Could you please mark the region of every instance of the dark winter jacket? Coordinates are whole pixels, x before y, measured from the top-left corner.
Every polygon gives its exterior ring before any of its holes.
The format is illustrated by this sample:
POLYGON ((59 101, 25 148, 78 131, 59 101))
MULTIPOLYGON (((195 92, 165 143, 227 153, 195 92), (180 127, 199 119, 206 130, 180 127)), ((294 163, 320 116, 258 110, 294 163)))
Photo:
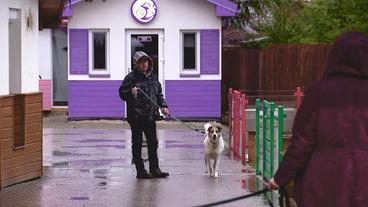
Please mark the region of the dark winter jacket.
POLYGON ((298 207, 359 207, 368 206, 368 38, 362 34, 355 32, 348 32, 339 37, 330 51, 325 74, 323 79, 315 84, 307 93, 297 114, 293 128, 293 139, 277 172, 274 177, 276 183, 283 186, 293 179, 296 179, 295 194, 298 207))
POLYGON ((161 108, 168 107, 163 97, 161 85, 158 80, 156 74, 152 73, 152 59, 144 52, 139 51, 135 53, 133 59, 134 63, 134 67, 133 71, 128 74, 123 81, 119 89, 119 95, 121 99, 127 102, 127 119, 129 123, 140 121, 154 121, 159 116, 158 107, 149 100, 139 89, 136 97, 133 96, 131 92, 132 88, 136 87, 142 90, 161 108), (141 57, 145 57, 149 59, 149 66, 147 75, 141 72, 138 68, 137 62, 141 57))

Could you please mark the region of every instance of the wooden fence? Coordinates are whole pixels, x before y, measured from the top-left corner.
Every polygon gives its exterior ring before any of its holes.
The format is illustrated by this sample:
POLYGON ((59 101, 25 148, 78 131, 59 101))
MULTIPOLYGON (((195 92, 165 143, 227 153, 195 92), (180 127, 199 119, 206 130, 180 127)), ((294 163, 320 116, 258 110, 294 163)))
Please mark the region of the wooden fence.
POLYGON ((229 88, 237 88, 248 96, 258 96, 269 100, 276 101, 272 96, 290 96, 290 100, 294 100, 293 94, 296 87, 301 87, 303 91, 307 90, 311 84, 322 77, 331 45, 271 45, 264 49, 247 49, 236 47, 224 47, 222 53, 222 114, 224 115, 228 109, 227 97, 229 88))

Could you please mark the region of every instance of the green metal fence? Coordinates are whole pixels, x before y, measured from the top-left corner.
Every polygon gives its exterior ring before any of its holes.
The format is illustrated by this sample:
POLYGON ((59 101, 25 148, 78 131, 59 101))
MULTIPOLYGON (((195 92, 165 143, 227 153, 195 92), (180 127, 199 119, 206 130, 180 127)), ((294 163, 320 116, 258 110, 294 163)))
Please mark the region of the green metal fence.
POLYGON ((256 174, 258 175, 262 174, 265 179, 268 180, 272 177, 282 159, 283 139, 284 118, 283 107, 279 105, 275 111, 275 104, 264 99, 261 105, 261 99, 257 99, 256 102, 256 174))

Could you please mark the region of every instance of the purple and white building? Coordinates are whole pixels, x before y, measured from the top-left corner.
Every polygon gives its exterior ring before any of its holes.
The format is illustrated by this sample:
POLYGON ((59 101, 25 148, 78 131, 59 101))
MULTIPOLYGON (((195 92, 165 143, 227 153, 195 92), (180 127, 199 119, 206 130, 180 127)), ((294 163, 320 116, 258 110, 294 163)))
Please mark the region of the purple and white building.
POLYGON ((163 91, 171 112, 175 117, 194 119, 201 119, 205 118, 216 119, 220 118, 221 112, 221 16, 234 16, 237 11, 237 5, 227 0, 95 0, 90 2, 83 0, 74 0, 71 5, 65 8, 64 15, 68 17, 67 31, 67 90, 68 114, 70 119, 91 118, 126 118, 125 104, 119 99, 118 89, 123 79, 132 69, 132 57, 136 51, 140 50, 144 51, 152 57, 157 74, 163 87, 163 91))

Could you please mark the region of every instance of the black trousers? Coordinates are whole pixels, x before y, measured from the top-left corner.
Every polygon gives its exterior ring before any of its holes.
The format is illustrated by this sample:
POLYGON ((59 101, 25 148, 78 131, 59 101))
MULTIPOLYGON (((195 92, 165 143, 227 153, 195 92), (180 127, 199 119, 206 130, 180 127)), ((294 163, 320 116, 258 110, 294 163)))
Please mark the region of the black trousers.
POLYGON ((143 122, 136 122, 130 123, 131 130, 132 136, 132 149, 133 159, 137 172, 137 174, 142 173, 145 169, 143 160, 141 156, 142 148, 143 136, 144 132, 147 142, 148 153, 149 159, 149 171, 152 172, 159 168, 158 161, 157 151, 158 147, 158 143, 156 129, 156 125, 155 121, 145 121, 143 122))

